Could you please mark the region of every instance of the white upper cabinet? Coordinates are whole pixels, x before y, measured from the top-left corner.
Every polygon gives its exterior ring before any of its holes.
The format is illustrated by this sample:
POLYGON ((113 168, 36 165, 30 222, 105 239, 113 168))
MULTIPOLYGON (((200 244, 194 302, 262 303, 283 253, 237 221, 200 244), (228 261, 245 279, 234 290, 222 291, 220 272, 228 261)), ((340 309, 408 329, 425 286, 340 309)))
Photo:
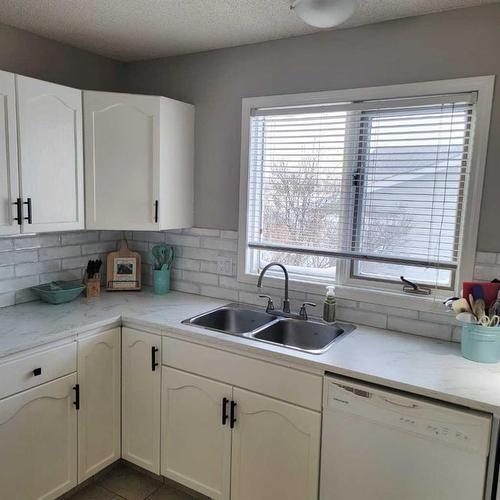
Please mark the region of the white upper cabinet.
POLYGON ((21 188, 24 204, 24 217, 32 217, 25 221, 24 232, 42 232, 84 229, 83 150, 82 127, 82 95, 80 90, 21 76, 16 76, 17 85, 19 165, 21 181, 21 188))
POLYGON ((21 225, 14 219, 18 216, 15 204, 19 195, 18 182, 17 137, 15 90, 15 77, 13 74, 0 71, 0 235, 6 235, 19 234, 21 225))
POLYGON ((164 97, 85 91, 84 102, 86 205, 87 229, 138 230, 162 230, 192 226, 193 218, 194 111, 194 106, 164 97))

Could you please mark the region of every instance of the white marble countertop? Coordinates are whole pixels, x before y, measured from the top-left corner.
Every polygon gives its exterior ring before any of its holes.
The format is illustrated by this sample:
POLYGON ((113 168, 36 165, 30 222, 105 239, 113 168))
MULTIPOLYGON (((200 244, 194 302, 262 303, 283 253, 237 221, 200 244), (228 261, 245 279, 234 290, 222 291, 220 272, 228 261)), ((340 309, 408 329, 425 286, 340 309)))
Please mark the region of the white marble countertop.
POLYGON ((90 330, 120 324, 154 329, 163 334, 173 334, 197 342, 207 343, 246 354, 265 358, 319 373, 330 372, 354 378, 477 409, 500 414, 500 363, 483 365, 462 358, 458 344, 368 327, 360 326, 353 332, 341 338, 324 354, 314 355, 183 324, 182 320, 220 306, 228 302, 196 295, 173 292, 164 296, 156 296, 146 290, 141 292, 104 293, 100 298, 89 300, 82 298, 70 303, 56 306, 35 302, 0 309, 0 358, 65 339, 71 340, 90 330))

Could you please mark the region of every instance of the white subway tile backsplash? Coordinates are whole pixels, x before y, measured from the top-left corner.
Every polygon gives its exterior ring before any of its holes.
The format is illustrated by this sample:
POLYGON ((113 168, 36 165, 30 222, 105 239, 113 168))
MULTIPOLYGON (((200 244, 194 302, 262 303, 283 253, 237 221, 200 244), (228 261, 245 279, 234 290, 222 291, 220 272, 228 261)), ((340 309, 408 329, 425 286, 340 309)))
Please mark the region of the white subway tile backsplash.
POLYGON ((79 280, 83 278, 83 274, 84 268, 77 268, 79 269, 65 270, 48 273, 44 273, 40 274, 39 279, 40 277, 40 283, 47 283, 53 281, 66 281, 79 280))
POLYGON ((43 262, 29 263, 17 264, 15 267, 15 272, 16 276, 30 276, 45 273, 57 271, 61 269, 61 260, 52 260, 43 262))
POLYGON ((5 293, 1 293, 0 296, 0 308, 2 307, 6 307, 10 306, 15 305, 16 301, 16 292, 9 292, 5 293))
POLYGON ((451 341, 452 333, 452 326, 427 322, 420 320, 415 320, 389 316, 388 319, 388 328, 392 330, 423 336, 435 338, 443 340, 451 341))
POLYGON ((124 239, 124 233, 125 232, 121 231, 103 230, 105 231, 99 231, 99 240, 104 241, 108 241, 112 240, 116 241, 120 241, 124 239))
POLYGON ((0 238, 0 252, 4 252, 13 250, 14 248, 14 238, 0 238))
POLYGON ((237 240, 238 238, 238 233, 237 231, 221 230, 220 234, 221 238, 226 239, 232 239, 237 240))
MULTIPOLYGON (((183 292, 206 295, 231 301, 238 301, 264 307, 266 301, 258 297, 259 293, 271 295, 277 307, 281 307, 283 289, 270 287, 264 282, 264 289, 258 290, 255 284, 242 283, 237 280, 237 232, 217 229, 190 228, 164 232, 81 231, 62 233, 53 233, 5 238, 0 238, 0 307, 35 299, 28 287, 53 280, 80 279, 89 259, 101 258, 105 261, 106 254, 116 249, 120 239, 127 238, 130 249, 141 253, 143 260, 143 283, 147 285, 152 283, 151 267, 147 258, 148 252, 156 243, 165 242, 174 246, 176 253, 172 275, 172 288, 183 292), (233 259, 232 275, 228 276, 218 273, 217 259, 220 255, 233 259)), ((337 316, 339 320, 454 341, 460 341, 460 328, 451 315, 428 313, 337 298, 337 316)), ((487 280, 500 276, 500 254, 483 252, 478 252, 475 267, 475 278, 487 280)), ((321 316, 324 294, 319 294, 290 290, 291 308, 296 311, 305 300, 315 302, 318 306, 309 310, 310 316, 321 316)))
MULTIPOLYGON (((76 257, 65 258, 60 262, 62 262, 61 269, 63 270, 81 268, 85 268, 87 264, 90 259, 94 260, 99 258, 99 255, 95 254, 87 255, 76 257)), ((52 261, 46 261, 49 262, 54 262, 52 261)))
POLYGON ((98 239, 98 231, 81 231, 77 232, 70 232, 61 234, 61 243, 63 246, 68 245, 82 244, 97 241, 98 239))
POLYGON ((494 278, 500 278, 500 266, 496 265, 476 264, 474 269, 474 273, 475 279, 482 280, 490 280, 494 278))
POLYGON ((166 232, 152 232, 138 231, 136 232, 132 232, 132 238, 135 240, 152 242, 156 243, 165 242, 166 236, 166 232))
POLYGON ((47 248, 43 248, 39 250, 39 259, 40 261, 56 259, 60 258, 80 256, 81 254, 81 247, 78 245, 71 245, 73 246, 53 247, 47 248))
POLYGON ((238 298, 238 291, 234 290, 219 288, 220 287, 201 285, 200 290, 201 295, 205 295, 211 297, 230 300, 237 302, 238 298))
POLYGON ((200 237, 181 234, 171 234, 167 233, 166 238, 166 243, 174 246, 193 247, 200 247, 200 237))
POLYGON ((449 313, 444 312, 443 314, 439 314, 420 311, 419 314, 419 319, 423 321, 435 323, 439 324, 456 326, 460 324, 455 320, 455 316, 451 312, 449 313))
POLYGON ((217 274, 218 268, 217 262, 215 261, 199 261, 200 263, 200 269, 202 272, 206 272, 210 273, 217 274))
POLYGON ((0 266, 0 280, 1 280, 14 277, 14 266, 0 266))
POLYGON ((21 251, 16 251, 10 252, 0 253, 0 265, 5 265, 21 263, 26 262, 38 262, 38 250, 23 250, 21 251))
POLYGON ((220 250, 235 252, 237 251, 237 240, 226 240, 228 239, 211 238, 205 237, 201 239, 201 247, 204 248, 220 250))
POLYGON ((107 252, 115 249, 118 241, 123 238, 123 231, 76 231, 74 232, 37 234, 0 239, 0 307, 37 299, 29 290, 30 286, 55 280, 81 279, 89 258, 100 258, 104 260, 107 252))
POLYGON ((200 294, 200 287, 198 284, 190 283, 182 281, 177 281, 173 280, 171 284, 172 288, 175 290, 182 292, 196 294, 200 294))
POLYGON ((39 280, 38 276, 29 276, 27 277, 21 277, 9 279, 1 280, 0 283, 0 293, 9 292, 19 290, 39 284, 39 280))
MULTIPOLYGON (((174 268, 182 270, 191 271, 200 271, 201 265, 201 261, 190 259, 183 258, 179 257, 174 260, 174 268)), ((207 272, 211 272, 213 271, 209 271, 207 272)))
POLYGON ((378 328, 387 328, 387 324, 388 318, 386 314, 366 311, 358 309, 345 308, 341 306, 337 306, 336 311, 337 320, 338 319, 342 321, 357 323, 378 328))
POLYGON ((182 278, 186 281, 200 284, 205 285, 218 286, 218 276, 214 274, 205 273, 193 271, 187 271, 183 270, 182 273, 182 278))
POLYGON ((61 239, 59 235, 46 234, 42 235, 38 235, 30 237, 19 237, 14 240, 14 247, 16 250, 29 249, 33 249, 43 247, 51 247, 60 245, 61 239))
POLYGON ((493 253, 485 252, 477 252, 476 255, 476 263, 481 264, 496 264, 497 254, 493 253))
POLYGON ((220 236, 221 231, 217 229, 216 229, 194 228, 186 228, 182 230, 182 234, 187 234, 195 236, 199 236, 218 237, 220 236))
POLYGON ((367 303, 363 303, 362 308, 363 310, 381 313, 394 316, 413 319, 418 319, 418 312, 414 310, 381 305, 377 304, 367 303))
POLYGON ((107 241, 105 242, 93 243, 85 244, 81 246, 81 255, 87 255, 103 253, 108 253, 117 250, 117 243, 114 241, 107 241))

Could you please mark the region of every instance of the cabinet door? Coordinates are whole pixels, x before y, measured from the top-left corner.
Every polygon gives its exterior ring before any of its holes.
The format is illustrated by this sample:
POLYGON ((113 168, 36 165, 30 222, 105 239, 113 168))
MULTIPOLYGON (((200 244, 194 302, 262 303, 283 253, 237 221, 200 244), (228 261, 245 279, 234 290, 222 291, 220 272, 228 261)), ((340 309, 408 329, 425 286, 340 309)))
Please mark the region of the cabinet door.
POLYGON ((20 226, 14 218, 18 216, 14 204, 18 197, 18 170, 17 147, 16 105, 15 100, 15 77, 13 74, 0 71, 0 235, 10 235, 20 233, 20 226))
POLYGON ((98 92, 84 92, 84 106, 85 136, 87 229, 141 230, 158 230, 159 225, 155 218, 156 202, 159 198, 159 137, 160 101, 158 97, 98 92))
POLYGON ((120 328, 116 328, 78 342, 78 381, 80 388, 80 409, 78 417, 78 480, 81 482, 120 458, 120 434, 121 430, 120 407, 120 383, 121 377, 120 328))
MULTIPOLYGON (((25 221, 23 232, 40 232, 82 229, 84 225, 83 156, 82 123, 82 94, 79 90, 21 76, 17 76, 17 87, 19 146, 19 161, 23 201, 31 200, 32 222, 25 221)), ((28 217, 28 207, 25 205, 24 216, 28 217)))
POLYGON ((26 500, 47 500, 54 499, 77 485, 77 412, 73 404, 76 375, 72 374, 5 399, 0 402, 0 499, 5 500, 21 499, 26 500))
POLYGON ((232 391, 230 386, 170 368, 162 367, 162 453, 161 463, 162 475, 187 486, 214 499, 229 499, 230 479, 231 431, 229 425, 229 420, 222 426, 223 398, 230 400, 232 391))
POLYGON ((161 365, 161 337, 151 334, 123 327, 122 332, 122 457, 127 460, 139 466, 156 474, 160 474, 160 437, 161 365))
POLYGON ((240 389, 234 388, 233 399, 237 402, 235 427, 233 431, 232 445, 231 500, 274 500, 278 499, 297 500, 316 500, 318 496, 320 438, 320 414, 309 410, 240 389))

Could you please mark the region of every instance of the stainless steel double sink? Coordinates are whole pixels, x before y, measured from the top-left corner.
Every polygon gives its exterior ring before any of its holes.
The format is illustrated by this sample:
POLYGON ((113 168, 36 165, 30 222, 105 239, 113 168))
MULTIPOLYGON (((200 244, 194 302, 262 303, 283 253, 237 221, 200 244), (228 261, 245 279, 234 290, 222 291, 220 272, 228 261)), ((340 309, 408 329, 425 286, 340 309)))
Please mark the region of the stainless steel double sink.
POLYGON ((206 329, 255 340, 314 354, 321 354, 331 347, 335 340, 342 335, 354 330, 354 325, 339 323, 327 324, 316 321, 299 319, 291 317, 284 317, 261 311, 245 305, 237 304, 230 304, 185 320, 181 323, 199 326, 206 329))

